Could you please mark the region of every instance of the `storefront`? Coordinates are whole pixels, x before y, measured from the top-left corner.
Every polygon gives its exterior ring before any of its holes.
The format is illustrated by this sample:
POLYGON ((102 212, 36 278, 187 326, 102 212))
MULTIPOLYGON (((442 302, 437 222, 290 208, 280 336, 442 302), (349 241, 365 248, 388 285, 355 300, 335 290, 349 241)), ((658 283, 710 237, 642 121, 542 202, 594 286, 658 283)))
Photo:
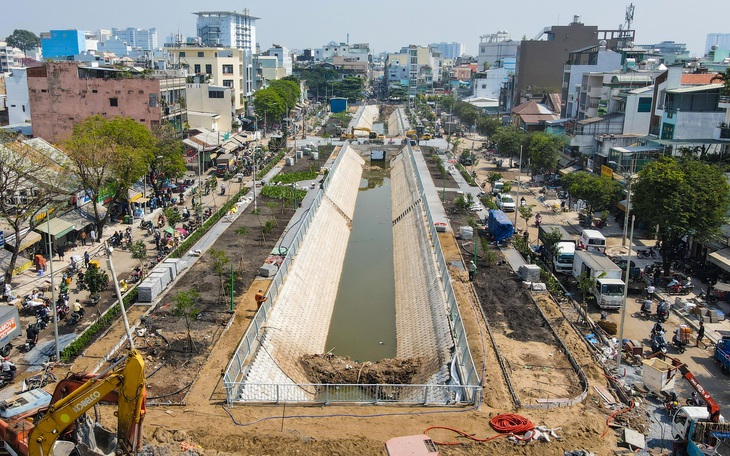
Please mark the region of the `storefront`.
POLYGON ((67 242, 73 242, 73 240, 69 241, 68 234, 74 232, 74 225, 60 218, 54 218, 49 221, 41 224, 34 229, 42 235, 42 241, 40 251, 47 255, 49 254, 48 249, 48 244, 49 236, 54 248, 60 245, 65 246, 67 242))

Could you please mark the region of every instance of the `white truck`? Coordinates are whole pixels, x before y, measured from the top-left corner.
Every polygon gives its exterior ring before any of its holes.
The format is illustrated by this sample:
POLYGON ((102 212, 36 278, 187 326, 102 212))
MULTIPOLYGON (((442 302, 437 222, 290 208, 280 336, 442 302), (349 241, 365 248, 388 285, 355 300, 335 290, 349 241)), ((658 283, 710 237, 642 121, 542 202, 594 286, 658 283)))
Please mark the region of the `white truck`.
POLYGON ((608 309, 617 310, 621 308, 623 302, 624 290, 626 285, 622 279, 622 270, 606 256, 601 253, 593 251, 582 251, 580 250, 575 253, 572 272, 575 278, 579 279, 583 273, 595 280, 595 287, 593 291, 597 305, 602 309, 608 309))
POLYGON ((675 414, 672 421, 672 429, 671 433, 678 446, 683 448, 688 456, 721 455, 730 454, 730 423, 725 423, 724 418, 720 416, 717 423, 711 421, 709 412, 706 407, 691 407, 687 406, 679 409, 675 414))
POLYGON ((543 253, 545 261, 551 263, 556 273, 572 274, 574 259, 576 248, 576 241, 562 226, 556 225, 540 224, 538 231, 538 237, 544 246, 543 253), (548 238, 549 234, 554 232, 560 233, 560 240, 554 243, 554 249, 549 245, 548 238))

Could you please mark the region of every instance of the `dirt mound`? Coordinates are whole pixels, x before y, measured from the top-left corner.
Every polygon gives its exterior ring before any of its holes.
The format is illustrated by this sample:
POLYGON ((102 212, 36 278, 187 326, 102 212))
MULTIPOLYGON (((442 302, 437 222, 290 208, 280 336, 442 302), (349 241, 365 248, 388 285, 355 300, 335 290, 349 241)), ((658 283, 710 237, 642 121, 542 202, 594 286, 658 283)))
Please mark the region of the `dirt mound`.
POLYGON ((420 359, 385 359, 374 362, 360 362, 354 361, 349 358, 330 354, 316 354, 302 356, 299 361, 304 368, 307 376, 312 383, 367 384, 409 384, 418 372, 422 363, 420 359))

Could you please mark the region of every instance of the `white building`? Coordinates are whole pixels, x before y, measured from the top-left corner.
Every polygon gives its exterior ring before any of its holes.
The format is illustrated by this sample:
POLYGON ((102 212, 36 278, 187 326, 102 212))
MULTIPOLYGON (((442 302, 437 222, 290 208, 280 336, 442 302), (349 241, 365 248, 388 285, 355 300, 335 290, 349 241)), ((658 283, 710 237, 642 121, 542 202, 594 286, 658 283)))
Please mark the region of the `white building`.
POLYGON ((651 116, 651 108, 653 100, 654 90, 654 85, 631 90, 625 93, 626 98, 624 111, 625 115, 623 134, 635 134, 644 136, 648 135, 649 131, 651 116))
POLYGON ((244 9, 242 13, 227 11, 206 11, 194 13, 198 16, 197 21, 197 34, 201 39, 203 46, 233 47, 250 51, 253 53, 256 49, 256 23, 257 17, 250 16, 248 9, 244 9))
POLYGON ((187 84, 186 89, 186 95, 188 115, 188 123, 192 129, 205 129, 213 131, 228 132, 232 130, 231 96, 232 92, 230 88, 197 83, 195 84, 187 84))
POLYGON ((512 40, 510 34, 505 31, 500 31, 494 34, 480 36, 480 41, 478 49, 477 60, 479 70, 485 70, 485 63, 490 68, 501 66, 503 61, 508 58, 516 58, 519 42, 512 40))
POLYGON ((158 41, 157 28, 145 29, 128 28, 122 29, 112 28, 111 35, 116 38, 127 43, 127 44, 133 48, 145 50, 153 50, 158 49, 158 41))
MULTIPOLYGON (((492 100, 498 102, 504 89, 506 89, 512 75, 514 75, 516 59, 512 58, 505 58, 503 62, 504 66, 477 73, 474 80, 473 89, 473 94, 472 99, 492 100)), ((466 99, 467 102, 471 102, 471 99, 466 99)), ((508 105, 505 109, 509 109, 508 105)))
POLYGON ((369 43, 356 43, 351 45, 346 43, 337 43, 331 40, 331 42, 318 49, 314 49, 314 62, 325 62, 332 63, 334 56, 340 56, 355 62, 367 62, 371 61, 369 43))
POLYGON ((9 124, 14 125, 30 123, 31 117, 26 68, 12 68, 10 74, 5 77, 7 96, 7 105, 9 116, 9 124))
MULTIPOLYGON (((578 110, 579 102, 578 97, 581 92, 581 88, 584 74, 589 73, 611 72, 622 68, 621 59, 621 54, 610 50, 606 50, 605 45, 598 48, 593 46, 582 50, 578 50, 570 54, 579 64, 565 65, 564 69, 562 98, 565 109, 561 114, 562 118, 575 118, 582 119, 578 115, 578 110)), ((595 93, 590 96, 600 97, 600 89, 595 89, 595 93)))
POLYGON ((276 57, 277 59, 278 66, 283 68, 285 71, 285 75, 288 76, 292 74, 292 53, 288 48, 284 47, 274 44, 268 51, 268 55, 276 57))

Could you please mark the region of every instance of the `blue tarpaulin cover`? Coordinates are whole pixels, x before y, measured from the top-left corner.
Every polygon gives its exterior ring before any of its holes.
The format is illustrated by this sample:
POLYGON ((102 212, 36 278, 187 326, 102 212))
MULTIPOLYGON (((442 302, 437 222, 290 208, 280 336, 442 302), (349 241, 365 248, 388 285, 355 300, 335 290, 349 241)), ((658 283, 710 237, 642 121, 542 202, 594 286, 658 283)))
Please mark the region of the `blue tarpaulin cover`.
POLYGON ((502 210, 490 210, 489 213, 488 224, 488 228, 490 232, 494 237, 497 242, 501 242, 504 240, 512 237, 514 233, 514 225, 508 216, 502 210))

